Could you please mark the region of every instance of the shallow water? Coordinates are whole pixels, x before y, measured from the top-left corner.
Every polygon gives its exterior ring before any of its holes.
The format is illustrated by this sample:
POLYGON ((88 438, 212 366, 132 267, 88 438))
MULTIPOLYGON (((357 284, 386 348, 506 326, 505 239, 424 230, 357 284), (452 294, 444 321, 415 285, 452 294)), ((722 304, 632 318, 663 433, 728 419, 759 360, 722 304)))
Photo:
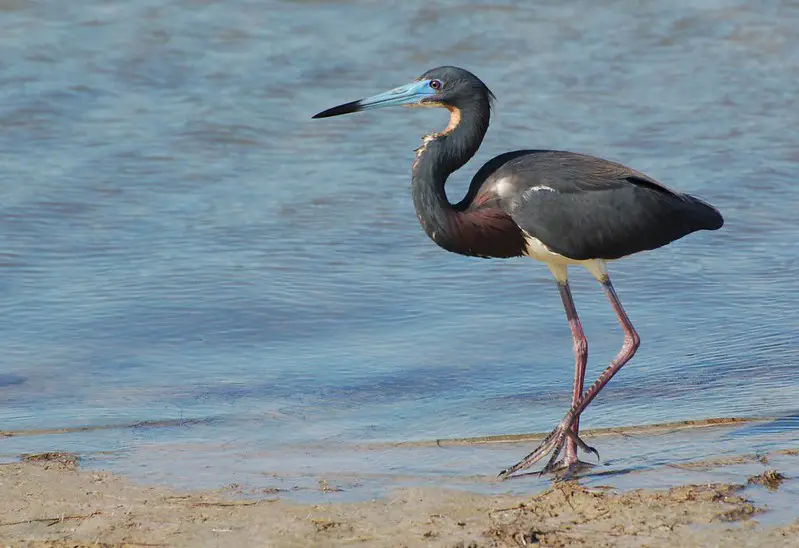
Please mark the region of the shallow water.
MULTIPOLYGON (((444 127, 444 113, 398 109, 311 122, 317 111, 404 83, 432 66, 451 63, 469 68, 485 80, 500 100, 491 130, 478 156, 452 179, 450 196, 458 200, 478 165, 498 153, 515 148, 547 147, 587 152, 620 161, 715 204, 725 216, 726 227, 611 265, 613 281, 644 342, 635 358, 590 407, 582 423, 587 428, 654 423, 714 416, 796 416, 799 384, 799 282, 797 276, 799 128, 799 5, 704 1, 678 6, 655 2, 506 3, 408 2, 388 11, 380 2, 182 2, 0 2, 0 193, 0 297, 5 312, 0 319, 0 426, 7 431, 175 420, 171 427, 96 430, 69 434, 12 437, 0 441, 1 456, 57 448, 92 456, 92 463, 148 480, 221 484, 254 471, 296 470, 309 479, 346 470, 382 469, 416 478, 418 462, 451 475, 496 472, 528 451, 528 444, 503 454, 465 453, 462 468, 440 453, 369 463, 367 454, 352 454, 346 467, 332 449, 341 445, 548 431, 569 406, 572 374, 571 340, 558 295, 546 268, 528 260, 486 261, 450 255, 435 247, 420 230, 409 197, 409 168, 419 136, 444 127), (295 460, 309 443, 314 459, 295 460)), ((575 271, 573 289, 590 344, 589 378, 595 377, 621 345, 620 331, 601 291, 587 274, 575 271)), ((787 420, 765 433, 738 434, 735 449, 744 452, 796 437, 796 422, 787 420)), ((712 457, 720 449, 698 443, 690 451, 712 457)), ((603 456, 635 454, 619 445, 603 451, 603 456)))

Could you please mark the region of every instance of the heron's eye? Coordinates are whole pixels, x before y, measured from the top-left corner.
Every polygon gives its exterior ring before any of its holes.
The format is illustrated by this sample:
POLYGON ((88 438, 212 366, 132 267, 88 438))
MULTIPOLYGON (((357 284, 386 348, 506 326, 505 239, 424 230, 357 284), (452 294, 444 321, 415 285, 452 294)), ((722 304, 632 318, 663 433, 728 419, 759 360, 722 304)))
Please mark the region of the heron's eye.
POLYGON ((432 80, 429 84, 430 87, 435 90, 440 90, 443 86, 442 82, 438 80, 432 80))

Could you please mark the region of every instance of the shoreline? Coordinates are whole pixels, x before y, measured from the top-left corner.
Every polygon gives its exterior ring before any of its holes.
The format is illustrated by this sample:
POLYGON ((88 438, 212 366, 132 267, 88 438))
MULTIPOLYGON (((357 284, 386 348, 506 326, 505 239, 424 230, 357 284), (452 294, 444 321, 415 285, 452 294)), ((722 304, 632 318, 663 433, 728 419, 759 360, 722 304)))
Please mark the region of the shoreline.
MULTIPOLYGON (((704 419, 685 420, 662 423, 587 429, 580 430, 583 436, 603 436, 645 434, 659 434, 687 430, 724 427, 735 425, 744 425, 777 420, 777 417, 758 416, 760 417, 716 417, 704 419)), ((163 419, 128 423, 118 423, 84 426, 41 428, 13 430, 0 430, 0 438, 8 438, 83 433, 110 430, 137 429, 153 429, 190 426, 204 423, 204 419, 163 419)), ((458 438, 444 438, 427 440, 369 443, 364 444, 363 448, 388 447, 417 447, 463 445, 472 445, 537 441, 543 439, 549 432, 504 434, 458 438)))
POLYGON ((799 448, 786 448, 767 455, 742 455, 681 464, 683 468, 713 470, 755 460, 777 468, 739 481, 674 486, 669 489, 619 489, 598 485, 585 488, 578 481, 560 482, 528 495, 484 494, 440 487, 404 487, 393 490, 388 496, 365 502, 327 502, 304 504, 282 499, 279 490, 246 497, 230 489, 182 491, 160 486, 134 484, 125 477, 106 472, 81 470, 76 457, 62 452, 27 456, 22 462, 0 464, 0 546, 72 547, 83 546, 192 546, 212 545, 292 547, 297 546, 370 546, 515 547, 537 543, 543 546, 701 546, 706 545, 799 546, 799 519, 769 523, 772 502, 797 490, 795 470, 799 470, 799 448))

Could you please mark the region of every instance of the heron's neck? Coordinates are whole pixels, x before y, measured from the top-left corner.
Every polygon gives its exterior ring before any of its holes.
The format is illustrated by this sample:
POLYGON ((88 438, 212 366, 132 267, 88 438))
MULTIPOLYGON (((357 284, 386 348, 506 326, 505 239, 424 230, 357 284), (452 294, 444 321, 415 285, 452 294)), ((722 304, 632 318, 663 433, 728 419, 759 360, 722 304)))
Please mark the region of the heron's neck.
POLYGON ((419 220, 426 232, 437 244, 446 249, 457 252, 457 226, 461 212, 468 204, 456 208, 448 201, 445 190, 445 184, 449 175, 463 166, 477 152, 488 129, 490 113, 488 101, 451 110, 450 124, 444 132, 425 137, 423 145, 417 151, 417 155, 412 167, 412 191, 413 201, 419 220))

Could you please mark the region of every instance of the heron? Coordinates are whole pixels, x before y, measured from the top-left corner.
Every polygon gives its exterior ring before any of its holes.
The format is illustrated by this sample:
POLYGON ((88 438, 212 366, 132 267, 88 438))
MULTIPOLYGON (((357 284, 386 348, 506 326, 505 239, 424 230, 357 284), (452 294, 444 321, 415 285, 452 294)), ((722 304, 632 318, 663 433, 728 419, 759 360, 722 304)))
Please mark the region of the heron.
POLYGON ((316 119, 393 106, 445 108, 449 111, 449 123, 443 131, 424 136, 411 166, 412 199, 419 222, 430 239, 446 251, 472 257, 505 259, 525 256, 545 263, 555 279, 571 331, 575 364, 572 403, 564 417, 533 451, 497 476, 502 480, 515 475, 551 455, 539 473, 562 471, 570 475, 586 464, 579 459, 578 450, 600 456, 578 436, 580 415, 621 368, 633 358, 641 341, 611 282, 607 263, 644 251, 657 249, 698 230, 717 230, 723 226, 722 214, 708 202, 665 186, 649 176, 618 163, 585 154, 556 150, 517 150, 498 155, 481 167, 472 179, 464 199, 454 204, 449 201, 444 187, 449 177, 476 154, 487 132, 495 96, 482 80, 467 70, 450 65, 429 70, 410 83, 367 98, 342 104, 313 115, 316 119), (595 382, 584 392, 588 346, 569 285, 568 266, 583 266, 602 286, 624 333, 622 348, 595 382))

